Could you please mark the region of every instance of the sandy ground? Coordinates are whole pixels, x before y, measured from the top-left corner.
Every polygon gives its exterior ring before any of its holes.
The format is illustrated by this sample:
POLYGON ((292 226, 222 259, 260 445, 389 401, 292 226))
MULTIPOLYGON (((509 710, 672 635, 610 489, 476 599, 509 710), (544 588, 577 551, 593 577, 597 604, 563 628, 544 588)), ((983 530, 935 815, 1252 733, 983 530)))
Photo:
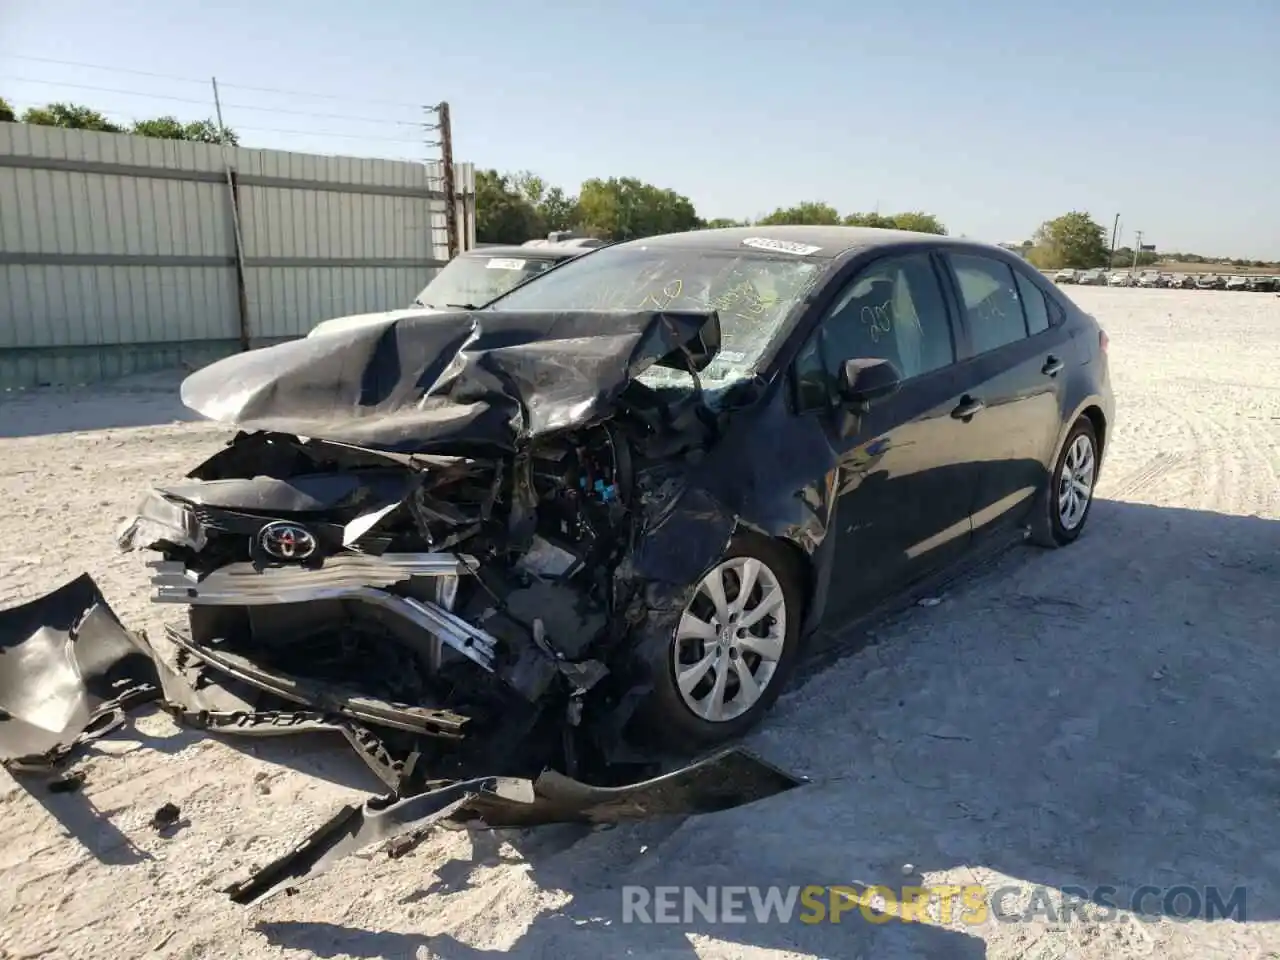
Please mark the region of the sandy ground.
MULTIPOLYGON (((442 832, 399 861, 375 852, 345 862, 294 897, 238 909, 216 889, 271 858, 342 803, 377 788, 343 744, 320 740, 249 744, 194 736, 152 713, 78 763, 89 777, 83 794, 56 795, 0 774, 0 957, 483 957, 775 957, 1220 958, 1280 957, 1280 737, 1273 719, 1280 692, 1280 299, 1266 295, 1080 288, 1071 291, 1109 330, 1119 417, 1088 532, 1073 548, 1049 553, 1021 547, 948 588, 938 605, 913 608, 873 625, 871 642, 788 692, 750 743, 768 757, 812 778, 813 784, 769 801, 717 815, 592 832, 566 828, 474 834, 442 832), (1026 923, 905 923, 850 911, 839 924, 724 923, 623 924, 622 886, 867 884, 1017 885, 1008 910, 1025 906, 1034 886, 1116 887, 1121 905, 1137 886, 1246 887, 1245 921, 1177 921, 1161 915, 1161 895, 1147 898, 1148 916, 1103 911, 1057 922, 1044 910, 1026 923), (166 839, 146 826, 158 805, 178 803, 187 824, 166 839)), ((91 570, 126 623, 152 626, 140 559, 116 556, 110 537, 148 483, 181 474, 227 435, 212 424, 181 422, 170 379, 153 377, 105 390, 36 393, 0 401, 0 604, 8 605, 91 570)))

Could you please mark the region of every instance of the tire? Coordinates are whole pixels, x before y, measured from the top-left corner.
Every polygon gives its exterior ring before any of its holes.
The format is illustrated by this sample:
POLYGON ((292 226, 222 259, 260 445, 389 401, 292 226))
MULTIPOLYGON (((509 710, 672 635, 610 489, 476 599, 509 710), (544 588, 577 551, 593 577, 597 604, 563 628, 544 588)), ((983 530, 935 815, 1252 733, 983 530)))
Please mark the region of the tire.
POLYGON ((1082 415, 1072 426, 1060 451, 1052 473, 1045 487, 1040 493, 1032 513, 1029 539, 1033 544, 1047 548, 1055 548, 1073 543, 1083 531, 1092 507, 1097 481, 1100 453, 1095 428, 1088 417, 1082 415), (1083 442, 1080 438, 1086 438, 1092 466, 1088 484, 1088 494, 1081 511, 1066 511, 1059 506, 1064 472, 1071 469, 1068 463, 1083 442))
POLYGON ((724 555, 703 576, 684 612, 700 619, 712 609, 701 587, 712 574, 729 566, 729 576, 721 575, 726 599, 731 607, 736 597, 730 598, 730 580, 735 586, 742 571, 733 570, 734 561, 754 561, 760 565, 744 614, 748 616, 763 601, 766 588, 775 588, 781 597, 782 623, 772 614, 766 614, 748 629, 750 645, 764 650, 780 643, 780 651, 756 699, 735 715, 733 701, 746 692, 740 683, 743 666, 757 678, 766 658, 731 641, 718 664, 712 663, 691 693, 714 697, 719 667, 725 670, 725 708, 721 719, 712 720, 698 714, 677 681, 677 662, 686 671, 712 654, 712 640, 681 636, 685 622, 683 614, 656 649, 650 667, 654 688, 640 712, 644 739, 681 753, 691 745, 701 748, 712 747, 738 737, 755 725, 774 703, 794 671, 800 651, 800 633, 804 614, 801 572, 795 558, 783 544, 755 534, 740 534, 733 539, 724 555), (776 640, 754 637, 755 632, 776 634, 776 640))

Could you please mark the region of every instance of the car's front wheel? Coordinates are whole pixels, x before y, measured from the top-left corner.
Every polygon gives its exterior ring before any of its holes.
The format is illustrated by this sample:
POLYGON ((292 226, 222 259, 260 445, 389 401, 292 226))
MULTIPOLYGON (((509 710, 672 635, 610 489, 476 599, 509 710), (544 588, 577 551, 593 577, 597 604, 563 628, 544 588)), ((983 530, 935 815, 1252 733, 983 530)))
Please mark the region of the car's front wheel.
POLYGON ((697 583, 665 645, 664 663, 653 663, 654 689, 647 725, 650 733, 677 747, 691 741, 702 747, 732 739, 749 729, 777 698, 793 670, 798 654, 803 602, 798 565, 785 546, 763 537, 748 534, 735 537, 728 551, 697 583))

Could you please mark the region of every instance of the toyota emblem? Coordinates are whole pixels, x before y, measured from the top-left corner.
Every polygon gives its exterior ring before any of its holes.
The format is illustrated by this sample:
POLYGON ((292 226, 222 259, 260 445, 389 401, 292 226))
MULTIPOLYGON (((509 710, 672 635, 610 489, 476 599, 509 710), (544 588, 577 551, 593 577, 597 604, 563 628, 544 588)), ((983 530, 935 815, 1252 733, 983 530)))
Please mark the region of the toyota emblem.
POLYGON ((277 521, 268 524, 261 529, 258 536, 261 547, 269 555, 280 560, 293 561, 305 560, 317 550, 317 542, 314 536, 302 526, 288 521, 277 521))

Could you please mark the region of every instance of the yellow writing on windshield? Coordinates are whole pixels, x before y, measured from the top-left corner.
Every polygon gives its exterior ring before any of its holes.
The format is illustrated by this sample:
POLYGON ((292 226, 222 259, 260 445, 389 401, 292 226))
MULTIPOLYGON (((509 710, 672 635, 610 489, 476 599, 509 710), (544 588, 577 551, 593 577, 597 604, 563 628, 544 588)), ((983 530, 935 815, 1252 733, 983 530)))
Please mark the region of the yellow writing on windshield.
POLYGON ((727 289, 711 301, 710 305, 719 312, 737 315, 747 318, 759 318, 780 302, 777 297, 766 299, 752 283, 745 280, 727 289))
POLYGON ((746 319, 758 319, 765 316, 785 301, 778 294, 766 295, 750 280, 743 279, 716 292, 707 289, 708 284, 696 278, 688 284, 684 278, 665 280, 661 288, 630 291, 613 287, 599 287, 589 299, 590 308, 601 310, 646 310, 689 309, 714 310, 722 316, 737 316, 746 319))
POLYGON ((644 307, 651 303, 655 309, 664 310, 680 297, 683 291, 683 279, 677 279, 666 283, 659 293, 649 293, 640 306, 644 307))

